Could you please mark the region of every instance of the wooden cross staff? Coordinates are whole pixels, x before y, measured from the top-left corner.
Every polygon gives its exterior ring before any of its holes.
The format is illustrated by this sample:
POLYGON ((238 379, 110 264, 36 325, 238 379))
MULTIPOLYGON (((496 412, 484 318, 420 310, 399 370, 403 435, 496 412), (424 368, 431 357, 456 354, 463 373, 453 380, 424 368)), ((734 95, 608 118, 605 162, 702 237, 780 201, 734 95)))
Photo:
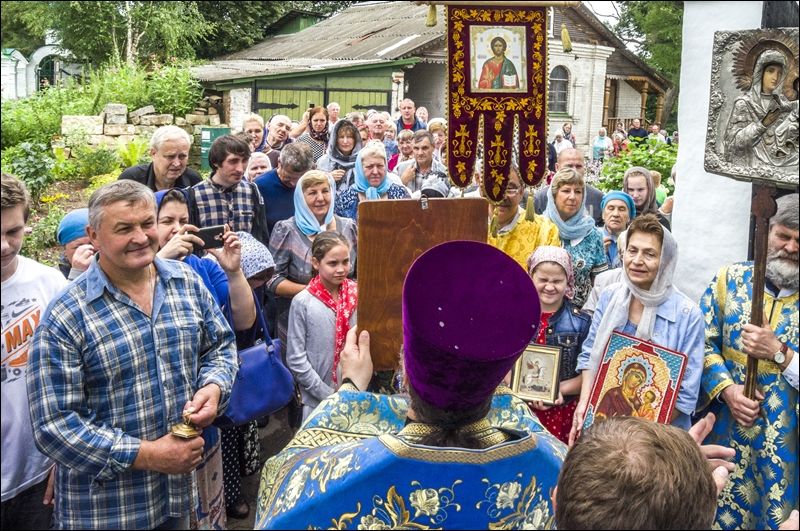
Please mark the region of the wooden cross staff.
MULTIPOLYGON (((750 323, 759 327, 763 325, 764 296, 766 277, 766 265, 768 250, 769 228, 769 220, 775 214, 777 207, 773 197, 776 192, 776 187, 754 183, 751 207, 751 214, 755 219, 754 241, 753 245, 754 253, 754 265, 752 279, 752 298, 750 323)), ((758 359, 748 355, 745 374, 744 393, 747 398, 754 400, 757 380, 758 359)))
MULTIPOLYGON (((765 280, 766 282, 766 262, 768 251, 769 220, 776 213, 777 207, 774 197, 777 191, 774 186, 754 183, 751 205, 751 216, 754 222, 753 251, 754 266, 752 280, 751 318, 750 323, 760 327, 763 323, 765 280)), ((782 2, 763 2, 761 29, 796 26, 796 15, 782 2)), ((755 389, 757 381, 758 359, 748 355, 745 374, 744 391, 745 396, 751 400, 755 400, 755 389)))

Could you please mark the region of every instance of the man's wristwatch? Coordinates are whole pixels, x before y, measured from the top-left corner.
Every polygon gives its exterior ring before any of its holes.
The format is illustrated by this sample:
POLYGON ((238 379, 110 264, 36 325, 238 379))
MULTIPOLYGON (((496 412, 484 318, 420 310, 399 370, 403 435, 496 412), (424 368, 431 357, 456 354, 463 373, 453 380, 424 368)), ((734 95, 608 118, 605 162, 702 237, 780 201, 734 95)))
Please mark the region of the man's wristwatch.
POLYGON ((783 343, 780 350, 773 355, 773 361, 777 364, 781 364, 785 362, 788 349, 788 344, 783 343))

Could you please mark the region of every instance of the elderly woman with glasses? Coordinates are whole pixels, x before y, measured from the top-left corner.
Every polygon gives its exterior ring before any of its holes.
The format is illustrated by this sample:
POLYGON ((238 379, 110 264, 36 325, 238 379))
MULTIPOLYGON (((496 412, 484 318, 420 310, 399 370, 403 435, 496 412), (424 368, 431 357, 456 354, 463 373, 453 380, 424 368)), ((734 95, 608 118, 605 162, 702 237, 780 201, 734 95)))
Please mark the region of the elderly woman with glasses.
POLYGON ((586 193, 586 186, 582 175, 572 168, 565 167, 560 169, 553 178, 547 197, 548 202, 544 215, 557 226, 563 248, 570 252, 574 264, 575 286, 575 294, 572 302, 578 309, 582 307, 591 290, 594 278, 608 268, 602 235, 595 225, 594 219, 585 213, 586 193))
POLYGON ((497 236, 493 237, 490 232, 488 243, 503 251, 528 271, 526 261, 536 248, 540 246, 561 246, 558 230, 552 222, 537 214, 533 221, 527 221, 524 210, 520 206, 524 188, 520 179, 518 167, 512 163, 509 173, 509 180, 504 199, 496 206, 490 205, 490 218, 496 214, 497 220, 497 236))

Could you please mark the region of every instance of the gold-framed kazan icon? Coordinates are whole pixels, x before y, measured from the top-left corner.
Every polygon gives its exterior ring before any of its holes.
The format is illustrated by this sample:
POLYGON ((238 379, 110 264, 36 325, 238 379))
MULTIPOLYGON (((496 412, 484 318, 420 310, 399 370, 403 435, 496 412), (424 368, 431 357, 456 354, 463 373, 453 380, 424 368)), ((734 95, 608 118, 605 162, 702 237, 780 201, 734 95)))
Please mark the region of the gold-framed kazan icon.
POLYGON ((454 185, 463 188, 470 186, 475 170, 481 170, 485 197, 495 204, 503 200, 512 160, 516 161, 520 170, 520 180, 527 186, 536 186, 546 176, 547 80, 547 7, 470 8, 457 6, 448 6, 449 103, 448 108, 448 170, 454 185), (482 168, 477 168, 476 159, 482 160, 482 168))
POLYGON ((511 387, 513 392, 520 398, 526 401, 541 401, 548 405, 554 404, 558 397, 560 377, 561 347, 541 345, 529 345, 519 357, 512 372, 511 387))

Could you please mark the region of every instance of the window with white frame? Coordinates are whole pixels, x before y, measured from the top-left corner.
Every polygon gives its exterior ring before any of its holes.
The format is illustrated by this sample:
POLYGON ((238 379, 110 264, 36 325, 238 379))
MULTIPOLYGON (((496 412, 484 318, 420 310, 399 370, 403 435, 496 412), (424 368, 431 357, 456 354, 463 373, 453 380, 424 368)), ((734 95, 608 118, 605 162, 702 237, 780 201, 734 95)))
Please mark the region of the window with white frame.
POLYGON ((566 68, 562 66, 557 66, 551 72, 549 82, 548 112, 553 113, 566 114, 567 112, 569 81, 569 74, 566 68))

